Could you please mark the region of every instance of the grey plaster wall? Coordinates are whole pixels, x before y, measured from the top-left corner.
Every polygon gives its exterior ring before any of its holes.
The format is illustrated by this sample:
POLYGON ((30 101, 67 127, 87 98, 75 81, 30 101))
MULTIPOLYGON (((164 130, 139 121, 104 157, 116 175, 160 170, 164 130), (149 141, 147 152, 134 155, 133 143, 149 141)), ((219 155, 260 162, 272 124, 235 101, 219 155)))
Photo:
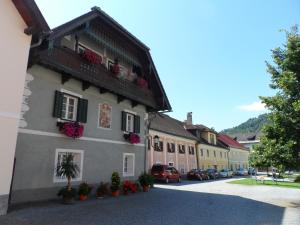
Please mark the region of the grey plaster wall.
MULTIPOLYGON (((29 109, 23 116, 28 125, 23 129, 34 131, 50 132, 52 134, 61 134, 56 126, 57 118, 52 117, 55 90, 61 90, 61 88, 80 94, 83 98, 88 99, 88 117, 87 122, 84 126, 84 137, 89 137, 98 139, 106 139, 110 141, 120 141, 124 143, 108 143, 99 141, 74 139, 67 137, 58 137, 45 135, 29 134, 21 131, 18 135, 16 150, 16 163, 13 181, 12 203, 18 203, 22 202, 55 198, 58 187, 65 186, 66 183, 54 183, 55 155, 56 149, 62 149, 83 150, 84 154, 82 176, 82 181, 86 181, 89 183, 97 184, 101 181, 110 181, 111 174, 115 171, 119 172, 122 178, 123 165, 123 153, 135 153, 135 176, 123 178, 136 180, 145 167, 145 147, 125 143, 121 129, 121 111, 128 110, 135 112, 141 117, 141 131, 140 135, 142 145, 144 142, 144 119, 146 111, 144 106, 139 105, 133 108, 131 106, 130 101, 126 100, 118 104, 116 96, 108 93, 101 95, 95 87, 91 87, 85 91, 81 91, 81 82, 71 79, 63 85, 61 83, 61 75, 39 66, 34 66, 28 72, 35 78, 27 85, 32 93, 27 100, 29 109), (112 105, 112 127, 110 130, 97 128, 98 116, 98 104, 104 102, 108 103, 112 105)), ((74 185, 79 185, 80 181, 74 183, 74 185)))
POLYGON ((8 200, 9 196, 7 195, 0 195, 0 215, 5 215, 7 212, 8 204, 8 200))

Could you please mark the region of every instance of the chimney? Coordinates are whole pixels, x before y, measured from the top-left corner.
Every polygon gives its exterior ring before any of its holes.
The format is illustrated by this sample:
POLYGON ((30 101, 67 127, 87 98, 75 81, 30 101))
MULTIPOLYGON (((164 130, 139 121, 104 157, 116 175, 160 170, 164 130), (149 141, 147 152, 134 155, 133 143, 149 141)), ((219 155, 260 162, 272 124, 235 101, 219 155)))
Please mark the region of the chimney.
POLYGON ((192 112, 188 112, 187 114, 187 118, 186 123, 188 125, 193 125, 192 118, 192 112))

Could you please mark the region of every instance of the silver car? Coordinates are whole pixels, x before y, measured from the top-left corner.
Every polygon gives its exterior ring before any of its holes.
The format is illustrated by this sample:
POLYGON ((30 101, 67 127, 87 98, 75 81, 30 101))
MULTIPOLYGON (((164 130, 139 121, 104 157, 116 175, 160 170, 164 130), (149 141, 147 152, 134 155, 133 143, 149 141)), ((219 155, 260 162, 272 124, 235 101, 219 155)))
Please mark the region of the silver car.
POLYGON ((233 172, 230 170, 226 169, 222 169, 220 172, 220 177, 232 177, 233 176, 233 172))

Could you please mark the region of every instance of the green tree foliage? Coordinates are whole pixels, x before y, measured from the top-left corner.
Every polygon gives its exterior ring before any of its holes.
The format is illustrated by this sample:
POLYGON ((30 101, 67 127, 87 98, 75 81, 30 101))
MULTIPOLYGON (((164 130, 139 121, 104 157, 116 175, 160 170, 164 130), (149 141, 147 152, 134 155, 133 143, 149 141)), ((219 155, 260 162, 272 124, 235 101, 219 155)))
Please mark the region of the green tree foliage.
POLYGON ((226 134, 232 137, 249 136, 256 134, 260 134, 262 127, 267 123, 267 119, 268 115, 266 114, 262 114, 255 118, 251 118, 249 119, 245 122, 235 127, 226 129, 222 131, 221 132, 226 134))
POLYGON ((277 90, 276 95, 271 97, 260 97, 262 101, 270 111, 269 118, 269 123, 263 127, 264 136, 261 140, 261 149, 257 152, 262 153, 261 157, 271 163, 271 165, 281 170, 290 169, 299 169, 300 165, 300 81, 300 36, 296 26, 291 28, 291 32, 286 31, 286 44, 281 48, 275 48, 272 52, 272 56, 274 64, 267 63, 267 70, 271 77, 270 88, 277 90))

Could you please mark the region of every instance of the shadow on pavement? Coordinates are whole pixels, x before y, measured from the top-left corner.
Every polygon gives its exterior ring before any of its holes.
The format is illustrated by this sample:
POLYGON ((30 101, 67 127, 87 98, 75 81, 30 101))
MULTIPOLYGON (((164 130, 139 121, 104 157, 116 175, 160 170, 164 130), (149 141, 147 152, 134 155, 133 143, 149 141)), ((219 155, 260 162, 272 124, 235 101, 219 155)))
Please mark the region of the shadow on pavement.
POLYGON ((148 193, 140 193, 127 196, 121 196, 117 198, 108 198, 100 200, 95 199, 84 202, 78 202, 73 205, 65 205, 54 203, 21 209, 13 211, 5 216, 0 216, 0 225, 6 225, 20 224, 25 225, 58 225, 62 224, 67 225, 103 225, 188 225, 197 225, 201 224, 208 225, 265 225, 267 224, 278 225, 282 224, 285 208, 236 196, 173 190, 168 189, 154 188, 148 193))

